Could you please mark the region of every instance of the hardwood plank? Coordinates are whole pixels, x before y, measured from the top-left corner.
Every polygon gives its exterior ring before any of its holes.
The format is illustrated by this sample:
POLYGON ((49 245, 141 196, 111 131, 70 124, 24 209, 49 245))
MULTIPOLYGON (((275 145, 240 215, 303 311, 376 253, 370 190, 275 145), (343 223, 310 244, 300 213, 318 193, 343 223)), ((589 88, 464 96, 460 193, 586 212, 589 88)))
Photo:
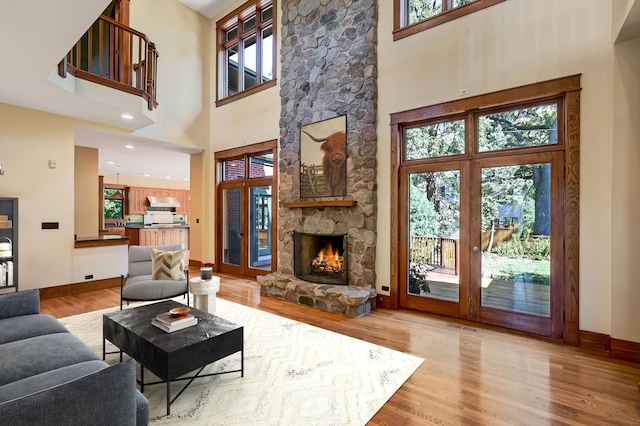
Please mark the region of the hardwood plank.
MULTIPOLYGON (((424 358, 426 360, 370 421, 370 425, 454 424, 477 425, 527 424, 606 425, 640 425, 640 412, 638 388, 640 381, 640 364, 608 358, 598 353, 502 329, 403 310, 376 309, 365 317, 353 319, 259 295, 260 287, 254 280, 219 274, 221 278, 220 298, 293 319, 424 358)), ((50 299, 41 301, 41 312, 60 317, 116 306, 119 302, 119 287, 50 299)), ((194 274, 198 274, 198 268, 192 268, 194 274)))

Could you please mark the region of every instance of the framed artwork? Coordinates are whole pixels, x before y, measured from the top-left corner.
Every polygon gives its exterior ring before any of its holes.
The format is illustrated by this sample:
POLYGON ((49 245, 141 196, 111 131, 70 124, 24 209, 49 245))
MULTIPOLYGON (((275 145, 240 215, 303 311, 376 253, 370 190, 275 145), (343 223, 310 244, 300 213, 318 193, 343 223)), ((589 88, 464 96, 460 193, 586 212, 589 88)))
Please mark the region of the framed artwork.
POLYGON ((300 143, 300 199, 322 197, 346 197, 346 115, 341 116, 307 125, 301 126, 300 143))

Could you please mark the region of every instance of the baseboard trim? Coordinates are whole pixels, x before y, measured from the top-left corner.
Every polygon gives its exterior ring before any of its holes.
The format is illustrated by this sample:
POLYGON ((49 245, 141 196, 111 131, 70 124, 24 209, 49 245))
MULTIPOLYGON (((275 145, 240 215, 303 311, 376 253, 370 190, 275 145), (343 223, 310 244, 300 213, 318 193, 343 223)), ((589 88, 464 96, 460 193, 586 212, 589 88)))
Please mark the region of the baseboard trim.
POLYGON ((202 267, 206 266, 207 267, 211 267, 215 269, 215 264, 213 263, 207 263, 197 260, 193 259, 189 259, 189 266, 192 267, 202 267))
POLYGON ((610 353, 612 357, 629 361, 640 363, 640 343, 611 338, 611 351, 610 353))
POLYGON ((610 336, 606 334, 580 330, 580 348, 591 351, 596 352, 610 354, 610 336))
POLYGON ((42 300, 65 296, 87 292, 111 288, 120 286, 120 277, 111 278, 89 281, 90 282, 74 283, 65 285, 42 288, 39 289, 40 295, 40 299, 42 300))
POLYGON ((391 309, 391 301, 389 296, 385 295, 378 294, 376 297, 376 301, 375 306, 376 308, 380 308, 391 309))

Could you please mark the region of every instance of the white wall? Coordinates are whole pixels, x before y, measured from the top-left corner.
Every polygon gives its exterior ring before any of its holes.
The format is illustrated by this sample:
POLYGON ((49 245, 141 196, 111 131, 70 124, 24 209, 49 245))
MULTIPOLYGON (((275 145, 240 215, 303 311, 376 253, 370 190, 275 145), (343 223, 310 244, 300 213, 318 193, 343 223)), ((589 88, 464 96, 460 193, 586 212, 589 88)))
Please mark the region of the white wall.
POLYGON ((18 261, 19 275, 19 286, 20 290, 67 284, 71 282, 71 259, 74 242, 74 126, 77 120, 0 103, 0 160, 7 172, 0 179, 0 196, 19 197, 19 257, 18 261), (41 222, 59 222, 59 230, 41 230, 41 222), (55 169, 49 168, 48 163, 52 158, 57 164, 55 169))
POLYGON ((612 172, 612 18, 611 3, 598 0, 510 0, 484 10, 396 42, 392 41, 393 2, 379 1, 380 26, 378 35, 379 71, 379 153, 378 198, 380 202, 378 228, 377 274, 379 278, 378 287, 388 284, 390 278, 389 251, 390 241, 389 228, 390 176, 390 146, 389 115, 396 112, 457 99, 463 88, 471 96, 575 74, 582 73, 581 115, 580 290, 580 329, 609 334, 611 330, 612 218, 611 204, 612 172))
MULTIPOLYGON (((245 2, 239 1, 211 20, 210 33, 210 42, 213 54, 210 59, 211 74, 209 84, 212 89, 210 93, 210 143, 209 148, 203 155, 202 179, 206 179, 205 202, 203 206, 203 223, 201 229, 209 234, 203 237, 204 246, 201 260, 206 263, 215 262, 214 250, 215 246, 215 188, 212 184, 214 177, 214 154, 218 151, 250 145, 275 139, 279 139, 280 99, 278 85, 255 94, 216 108, 216 57, 215 53, 216 43, 216 22, 245 2)), ((276 79, 280 78, 280 58, 278 49, 278 56, 275 63, 277 67, 276 79)), ((277 18, 279 29, 281 13, 280 5, 278 5, 277 18)))
POLYGON ((612 204, 613 219, 612 230, 612 265, 611 294, 611 335, 619 339, 640 342, 640 268, 638 243, 640 239, 640 227, 638 223, 640 207, 640 133, 638 122, 638 113, 640 106, 640 39, 635 39, 615 45, 614 79, 613 136, 613 155, 612 204))
POLYGON ((156 111, 156 123, 133 133, 134 135, 192 146, 207 148, 209 132, 209 65, 210 61, 209 20, 175 0, 135 0, 130 3, 130 23, 131 27, 144 33, 155 44, 159 52, 158 65, 158 91, 157 98, 159 106, 156 111))

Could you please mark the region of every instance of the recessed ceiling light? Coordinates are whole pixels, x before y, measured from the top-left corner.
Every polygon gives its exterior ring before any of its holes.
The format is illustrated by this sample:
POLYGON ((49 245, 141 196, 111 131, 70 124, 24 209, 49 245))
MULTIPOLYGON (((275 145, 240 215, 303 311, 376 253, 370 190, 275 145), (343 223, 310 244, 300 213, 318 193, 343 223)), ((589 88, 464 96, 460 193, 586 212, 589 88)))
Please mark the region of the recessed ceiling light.
POLYGON ((112 165, 115 163, 112 161, 108 161, 107 164, 112 165))
POLYGON ((123 119, 132 120, 134 117, 130 114, 122 114, 121 116, 123 119))
POLYGON ((148 174, 144 174, 145 177, 150 177, 150 175, 148 174))
POLYGON ((129 149, 133 149, 136 148, 132 145, 126 145, 125 148, 129 149))
POLYGON ((171 179, 171 177, 170 176, 166 176, 166 179, 171 179))
POLYGON ((189 181, 189 178, 184 178, 185 181, 189 181))

